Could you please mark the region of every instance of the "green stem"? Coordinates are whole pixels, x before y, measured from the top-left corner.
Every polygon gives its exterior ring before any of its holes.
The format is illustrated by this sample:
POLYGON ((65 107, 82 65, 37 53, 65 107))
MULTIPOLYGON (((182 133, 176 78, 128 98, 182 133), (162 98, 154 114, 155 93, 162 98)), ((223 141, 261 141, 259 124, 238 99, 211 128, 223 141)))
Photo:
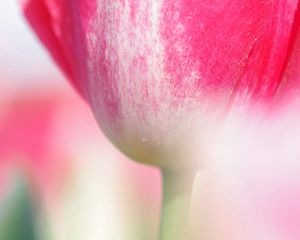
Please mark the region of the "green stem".
POLYGON ((163 189, 163 199, 162 208, 161 227, 160 240, 184 240, 188 239, 189 215, 191 199, 193 185, 196 174, 196 172, 194 171, 176 172, 166 171, 162 171, 163 189))

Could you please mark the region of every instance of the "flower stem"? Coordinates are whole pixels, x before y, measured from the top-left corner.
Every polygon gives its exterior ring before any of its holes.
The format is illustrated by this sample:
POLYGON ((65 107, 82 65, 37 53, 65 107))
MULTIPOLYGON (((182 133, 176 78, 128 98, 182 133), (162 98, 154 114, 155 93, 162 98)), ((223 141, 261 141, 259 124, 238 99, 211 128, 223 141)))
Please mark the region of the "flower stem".
POLYGON ((182 172, 162 171, 163 191, 162 213, 161 220, 161 225, 160 240, 184 240, 188 239, 189 215, 190 205, 193 185, 196 174, 196 171, 184 171, 182 172))

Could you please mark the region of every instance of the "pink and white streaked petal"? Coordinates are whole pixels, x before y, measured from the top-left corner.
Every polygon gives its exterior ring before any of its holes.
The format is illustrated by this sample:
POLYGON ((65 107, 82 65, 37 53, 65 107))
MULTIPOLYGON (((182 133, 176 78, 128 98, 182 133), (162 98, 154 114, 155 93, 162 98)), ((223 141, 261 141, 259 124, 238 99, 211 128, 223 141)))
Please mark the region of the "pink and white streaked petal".
POLYGON ((77 0, 31 0, 24 3, 25 14, 41 39, 64 70, 70 73, 69 77, 92 106, 95 116, 106 135, 124 152, 133 159, 165 167, 177 162, 179 166, 191 165, 205 157, 201 154, 209 143, 214 134, 213 129, 217 129, 232 110, 251 116, 257 114, 266 115, 264 109, 276 109, 274 98, 281 98, 279 93, 286 88, 291 92, 291 86, 298 86, 298 78, 289 77, 291 68, 296 69, 294 61, 298 54, 294 47, 298 34, 300 14, 298 0, 255 0, 218 0, 214 1, 178 0, 173 1, 161 0, 155 1, 119 0, 113 1, 101 0, 97 1, 77 0), (35 6, 43 10, 39 13, 33 11, 35 6), (199 141, 206 144, 200 146, 199 141))

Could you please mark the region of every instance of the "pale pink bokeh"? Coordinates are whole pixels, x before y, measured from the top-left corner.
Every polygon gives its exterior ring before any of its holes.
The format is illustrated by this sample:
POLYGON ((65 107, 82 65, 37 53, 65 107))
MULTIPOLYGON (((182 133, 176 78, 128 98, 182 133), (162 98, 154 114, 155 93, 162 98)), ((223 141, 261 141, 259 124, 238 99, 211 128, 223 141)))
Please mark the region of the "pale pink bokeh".
POLYGON ((193 202, 192 223, 194 229, 195 239, 204 238, 210 240, 235 240, 246 239, 295 240, 300 238, 300 207, 299 203, 300 169, 300 139, 299 112, 289 112, 276 119, 269 120, 258 118, 233 118, 227 121, 222 130, 218 134, 218 141, 216 141, 208 162, 206 170, 200 171, 196 182, 193 202))

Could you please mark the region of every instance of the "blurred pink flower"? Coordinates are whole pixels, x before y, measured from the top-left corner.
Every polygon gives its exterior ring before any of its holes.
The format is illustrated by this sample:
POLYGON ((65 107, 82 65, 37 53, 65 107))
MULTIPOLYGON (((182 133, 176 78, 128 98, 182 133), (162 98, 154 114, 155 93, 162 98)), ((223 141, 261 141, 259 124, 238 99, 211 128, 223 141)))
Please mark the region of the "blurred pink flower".
MULTIPOLYGON (((62 88, 56 88, 38 91, 26 89, 11 91, 10 94, 1 94, 0 105, 0 199, 10 191, 16 173, 25 177, 33 191, 35 204, 39 214, 46 218, 53 235, 59 239, 64 237, 68 238, 76 232, 77 236, 84 236, 88 232, 92 233, 108 234, 106 239, 113 239, 108 230, 112 224, 119 222, 119 226, 115 226, 113 234, 122 234, 125 239, 140 238, 142 230, 147 235, 154 236, 157 232, 160 195, 159 178, 156 170, 137 166, 125 158, 109 144, 99 130, 87 106, 78 97, 62 88), (67 212, 75 201, 77 207, 84 209, 84 213, 78 209, 72 210, 72 214, 67 212), (81 224, 82 217, 86 217, 84 226, 79 229, 74 227, 81 224), (92 198, 89 197, 89 188, 93 188, 93 194, 92 198), (131 228, 131 225, 141 224, 139 228, 131 228), (104 221, 102 228, 98 226, 99 221, 104 221), (93 224, 96 217, 97 225, 93 224), (107 219, 114 219, 114 223, 107 219), (94 189, 95 183, 98 189, 94 189)), ((1 92, 8 88, 2 85, 1 92)))
POLYGON ((19 168, 19 171, 25 171, 32 180, 32 183, 41 190, 51 191, 61 185, 60 180, 67 170, 68 162, 68 156, 64 156, 65 152, 59 152, 63 149, 56 148, 52 138, 54 128, 58 112, 64 107, 60 105, 65 101, 66 96, 60 93, 53 95, 46 93, 40 95, 33 92, 23 93, 18 96, 11 96, 5 99, 2 98, 0 103, 1 105, 2 113, 0 116, 0 169, 2 178, 7 172, 8 168, 13 169, 19 168))
MULTIPOLYGON (((8 168, 12 169, 17 168, 21 171, 25 171, 32 180, 34 187, 50 196, 55 196, 58 190, 63 187, 62 182, 66 179, 74 164, 70 160, 76 156, 77 149, 81 146, 82 152, 89 145, 94 146, 98 144, 103 145, 103 137, 98 131, 95 123, 89 110, 81 100, 60 86, 52 89, 26 89, 18 90, 6 89, 11 93, 6 95, 1 94, 0 109, 0 170, 1 172, 0 177, 4 181, 4 175, 8 173, 8 168)), ((5 86, 0 91, 5 91, 5 86)))

